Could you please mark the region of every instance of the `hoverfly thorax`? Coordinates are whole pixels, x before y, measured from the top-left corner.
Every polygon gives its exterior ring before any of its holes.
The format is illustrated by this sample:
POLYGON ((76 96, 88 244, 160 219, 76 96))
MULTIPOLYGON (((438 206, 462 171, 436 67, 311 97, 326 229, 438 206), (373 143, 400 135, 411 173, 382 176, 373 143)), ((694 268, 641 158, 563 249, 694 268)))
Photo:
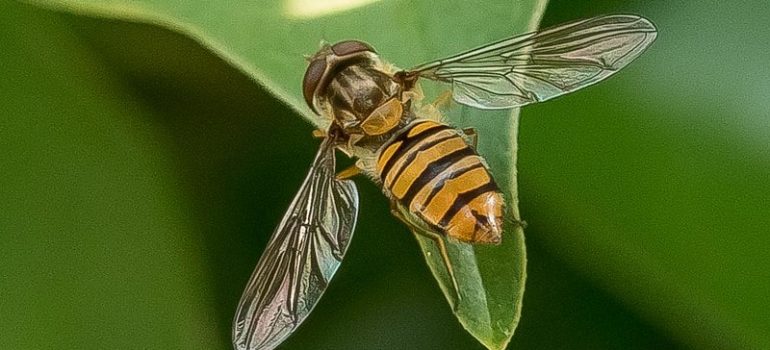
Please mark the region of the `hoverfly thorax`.
POLYGON ((392 75, 381 70, 382 65, 379 58, 373 48, 359 41, 350 40, 324 46, 311 59, 303 81, 303 90, 305 99, 311 109, 318 114, 321 110, 329 115, 347 134, 356 134, 364 136, 376 136, 383 135, 395 129, 401 121, 405 107, 401 100, 403 86, 393 79, 392 75))

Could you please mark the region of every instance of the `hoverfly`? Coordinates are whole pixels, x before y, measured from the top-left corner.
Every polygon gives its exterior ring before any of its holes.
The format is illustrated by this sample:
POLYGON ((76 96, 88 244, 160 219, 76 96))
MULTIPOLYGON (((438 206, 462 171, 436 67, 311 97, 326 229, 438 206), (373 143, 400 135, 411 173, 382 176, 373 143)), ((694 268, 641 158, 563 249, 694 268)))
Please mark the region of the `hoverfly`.
MULTIPOLYGON (((348 178, 361 171, 376 182, 391 201, 394 214, 409 226, 422 225, 429 228, 437 237, 444 236, 468 243, 500 243, 503 226, 504 199, 485 162, 463 132, 436 120, 435 113, 422 113, 417 109, 422 97, 417 81, 422 78, 450 84, 453 99, 458 103, 482 109, 513 108, 547 100, 599 82, 621 69, 641 54, 656 38, 656 28, 647 19, 631 15, 609 15, 569 23, 491 43, 469 51, 404 70, 398 70, 383 62, 371 46, 360 41, 350 40, 324 46, 311 58, 303 80, 303 94, 308 105, 328 127, 323 132, 323 140, 304 181, 270 240, 249 281, 237 309, 233 329, 233 342, 236 349, 273 349, 289 336, 305 319, 317 303, 340 264, 348 247, 358 216, 358 196, 355 184, 348 178), (358 159, 354 167, 335 175, 335 149, 358 159)), ((442 239, 437 239, 450 275, 451 270, 442 239)))

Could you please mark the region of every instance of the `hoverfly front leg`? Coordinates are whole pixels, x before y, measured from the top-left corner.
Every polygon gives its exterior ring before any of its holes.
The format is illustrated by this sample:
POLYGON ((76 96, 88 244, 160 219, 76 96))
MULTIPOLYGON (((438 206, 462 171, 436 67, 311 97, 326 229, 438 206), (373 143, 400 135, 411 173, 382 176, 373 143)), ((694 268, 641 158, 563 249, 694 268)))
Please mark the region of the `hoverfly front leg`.
MULTIPOLYGON (((361 169, 354 164, 338 172, 335 176, 335 180, 346 180, 351 178, 361 173, 361 169)), ((316 129, 312 131, 312 136, 315 138, 321 138, 321 139, 329 137, 331 135, 338 139, 340 131, 339 128, 332 125, 330 128, 329 132, 320 129, 316 129)), ((349 144, 348 147, 352 147, 352 145, 361 137, 352 136, 354 137, 350 137, 348 141, 349 144)))
POLYGON ((312 135, 315 139, 316 138, 322 139, 327 137, 327 133, 325 131, 318 129, 316 129, 312 131, 312 135))
POLYGON ((356 165, 354 164, 337 173, 335 177, 338 180, 346 180, 351 178, 361 173, 361 169, 356 165))

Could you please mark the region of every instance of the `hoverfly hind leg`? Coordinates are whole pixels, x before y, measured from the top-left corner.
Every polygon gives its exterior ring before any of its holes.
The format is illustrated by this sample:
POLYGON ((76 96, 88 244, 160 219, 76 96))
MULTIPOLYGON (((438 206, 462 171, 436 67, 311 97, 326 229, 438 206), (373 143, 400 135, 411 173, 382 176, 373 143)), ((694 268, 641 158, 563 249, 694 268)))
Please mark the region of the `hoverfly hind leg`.
POLYGON ((420 106, 417 112, 420 117, 436 121, 437 122, 444 123, 446 117, 442 111, 448 109, 453 101, 453 95, 452 90, 445 90, 437 97, 430 103, 424 104, 420 106))
POLYGON ((467 127, 469 128, 465 128, 461 129, 462 133, 467 137, 470 142, 473 149, 475 150, 477 149, 478 139, 478 134, 475 128, 471 127, 467 127))
MULTIPOLYGON (((448 252, 445 241, 443 237, 437 233, 430 231, 419 231, 415 230, 415 232, 431 239, 435 242, 438 248, 444 264, 447 270, 449 276, 452 282, 457 299, 459 302, 462 298, 457 280, 456 279, 453 266, 449 258, 448 252)), ((453 303, 453 309, 456 309, 457 303, 453 303)))
POLYGON ((394 200, 391 200, 391 214, 407 225, 414 234, 423 236, 433 240, 439 250, 443 263, 447 271, 449 278, 451 279, 457 302, 452 303, 452 308, 456 310, 458 303, 462 298, 460 291, 459 285, 455 276, 454 269, 448 254, 448 252, 444 238, 439 234, 430 230, 421 228, 424 226, 416 223, 412 220, 406 217, 398 207, 398 203, 394 200))
POLYGON ((444 109, 450 106, 453 101, 453 91, 451 89, 443 91, 441 94, 439 94, 431 104, 437 109, 439 110, 444 109))

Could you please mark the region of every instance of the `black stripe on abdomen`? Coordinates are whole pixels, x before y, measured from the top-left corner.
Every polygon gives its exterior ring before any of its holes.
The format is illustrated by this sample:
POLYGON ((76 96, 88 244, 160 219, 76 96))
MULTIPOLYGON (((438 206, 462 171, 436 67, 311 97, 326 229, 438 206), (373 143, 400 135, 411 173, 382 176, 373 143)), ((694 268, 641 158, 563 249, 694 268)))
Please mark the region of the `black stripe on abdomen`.
MULTIPOLYGON (((475 155, 475 153, 470 147, 466 147, 445 155, 429 163, 425 170, 419 176, 410 186, 402 200, 407 206, 411 206, 413 200, 417 193, 438 176, 445 170, 465 157, 475 155)), ((473 166, 462 169, 447 176, 447 178, 452 178, 474 168, 482 166, 480 163, 473 166)), ((430 198, 423 203, 429 203, 430 198)), ((441 180, 442 184, 446 178, 441 180)), ((433 192, 437 189, 434 187, 433 192)))
POLYGON ((388 143, 388 145, 400 143, 394 154, 390 157, 380 171, 380 178, 384 181, 392 168, 399 159, 414 146, 424 139, 441 131, 449 129, 448 125, 438 124, 427 129, 416 135, 409 137, 409 131, 421 123, 415 123, 407 129, 403 131, 394 139, 388 143))
POLYGON ((465 206, 480 195, 492 191, 499 191, 498 187, 495 182, 490 179, 488 182, 476 188, 459 194, 455 199, 452 205, 444 214, 439 222, 439 226, 445 227, 454 216, 465 206))

